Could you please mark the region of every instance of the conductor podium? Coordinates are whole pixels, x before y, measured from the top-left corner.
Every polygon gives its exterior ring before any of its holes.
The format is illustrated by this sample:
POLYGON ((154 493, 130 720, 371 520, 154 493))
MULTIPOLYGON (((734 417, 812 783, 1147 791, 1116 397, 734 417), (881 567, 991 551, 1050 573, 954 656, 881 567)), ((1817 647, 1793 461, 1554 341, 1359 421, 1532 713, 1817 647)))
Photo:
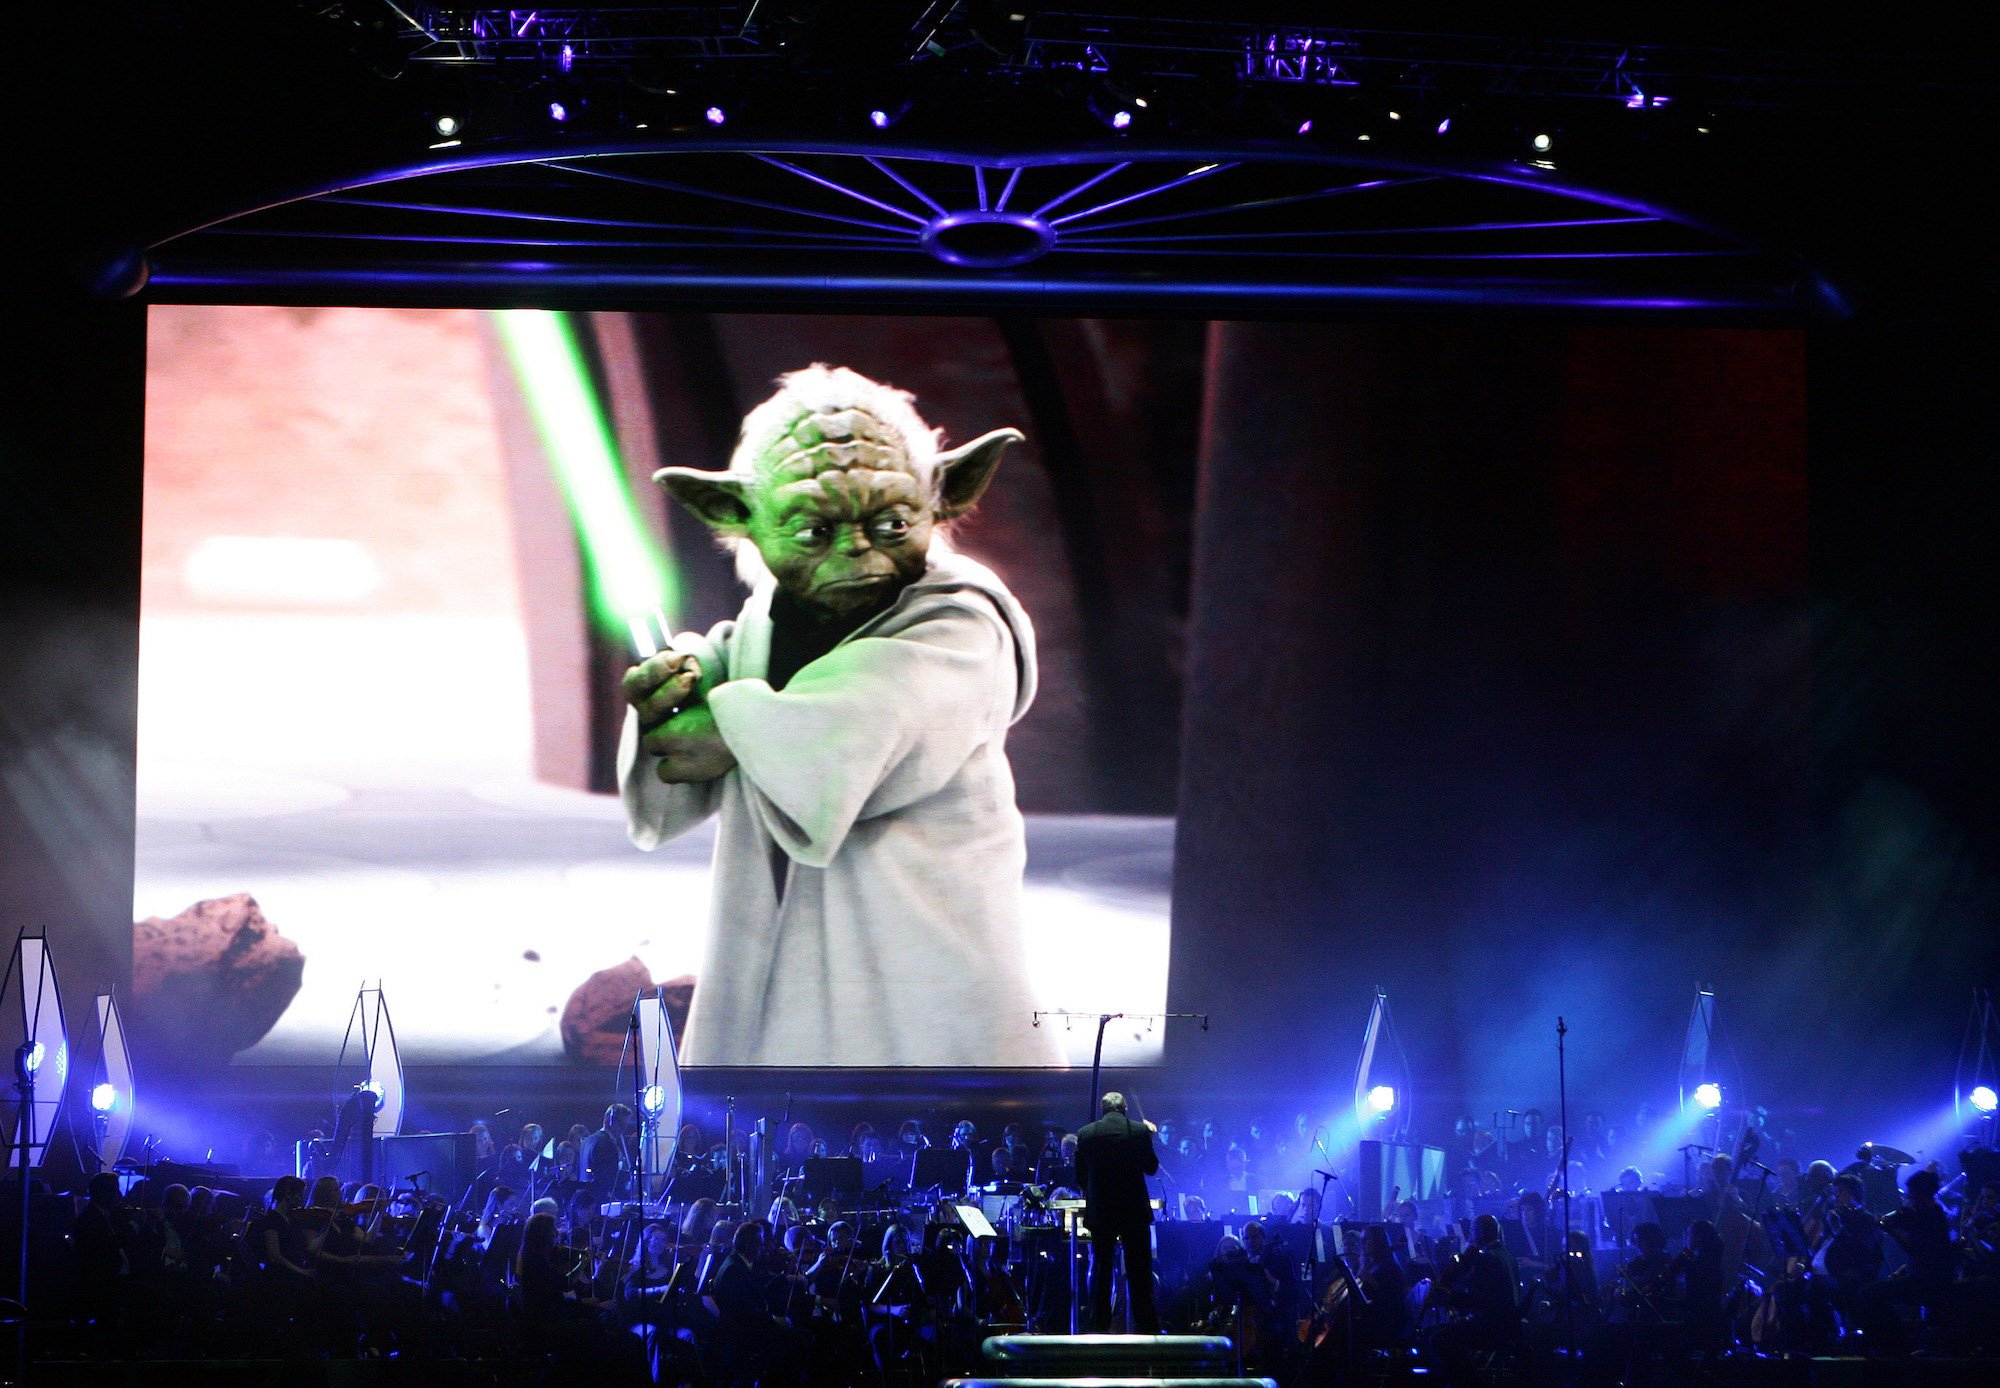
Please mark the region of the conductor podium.
POLYGON ((1062 1388, 1066 1385, 1088 1385, 1092 1388, 1207 1388, 1214 1385, 1250 1383, 1275 1388, 1270 1379, 1243 1379, 1235 1346, 1229 1338, 1214 1336, 1078 1335, 1011 1335, 988 1338, 982 1349, 990 1373, 982 1376, 946 1380, 946 1388, 1062 1388))

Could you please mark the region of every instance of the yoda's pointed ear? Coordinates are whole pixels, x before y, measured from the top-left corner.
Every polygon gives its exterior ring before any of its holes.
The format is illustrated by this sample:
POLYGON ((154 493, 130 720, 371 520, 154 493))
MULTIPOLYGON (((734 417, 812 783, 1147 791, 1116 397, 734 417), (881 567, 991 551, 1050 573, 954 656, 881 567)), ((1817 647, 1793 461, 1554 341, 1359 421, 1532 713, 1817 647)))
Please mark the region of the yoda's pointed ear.
POLYGON ((976 506, 1007 448, 1024 440, 1024 434, 1012 427, 992 431, 937 457, 934 464, 937 494, 937 514, 947 520, 964 515, 976 506))
POLYGON ((750 511, 747 481, 740 476, 679 467, 668 467, 656 471, 653 479, 671 496, 696 515, 720 537, 738 537, 747 533, 750 511))

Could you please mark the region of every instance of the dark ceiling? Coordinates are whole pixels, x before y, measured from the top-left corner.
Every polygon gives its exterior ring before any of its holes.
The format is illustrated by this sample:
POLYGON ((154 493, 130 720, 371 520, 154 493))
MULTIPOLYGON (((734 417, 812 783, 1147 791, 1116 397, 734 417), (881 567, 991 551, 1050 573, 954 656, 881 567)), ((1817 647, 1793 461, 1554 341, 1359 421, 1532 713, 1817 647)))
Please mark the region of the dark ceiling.
POLYGON ((1991 292, 1993 251, 1962 208, 1988 175, 1993 86, 1952 34, 1821 22, 1811 28, 1695 4, 1468 14, 1465 7, 1355 6, 1271 5, 1094 5, 1087 11, 966 0, 855 6, 815 3, 505 9, 352 0, 251 4, 154 0, 41 44, 34 125, 54 138, 20 141, 20 283, 128 292, 156 270, 155 297, 483 302, 692 299, 747 304, 780 289, 810 302, 1091 309, 1160 299, 1251 308, 1467 305, 1694 307, 1766 315, 1839 314, 1878 297, 1991 292), (1100 174, 1105 179, 1048 219, 1018 214, 1100 174), (1151 221, 1094 210, 1137 193, 1151 221), (1018 169, 1016 201, 996 203, 1018 169))

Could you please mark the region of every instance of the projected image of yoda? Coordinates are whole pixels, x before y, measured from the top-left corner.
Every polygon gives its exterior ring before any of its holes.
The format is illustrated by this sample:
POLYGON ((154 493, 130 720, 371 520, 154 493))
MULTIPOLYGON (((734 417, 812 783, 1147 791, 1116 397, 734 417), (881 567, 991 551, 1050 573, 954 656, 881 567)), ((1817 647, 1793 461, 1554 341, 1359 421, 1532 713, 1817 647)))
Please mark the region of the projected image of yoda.
POLYGON ((656 479, 727 543, 756 578, 739 615, 702 635, 686 634, 624 675, 628 711, 618 765, 632 842, 648 850, 718 815, 709 940, 682 1047, 689 1064, 1015 1066, 1060 1064, 1056 1036, 1034 1026, 1021 920, 1024 832, 1004 743, 1036 693, 1035 637, 1028 617, 994 572, 949 548, 941 527, 975 507, 1017 431, 1001 428, 945 453, 907 395, 842 368, 816 366, 781 377, 778 393, 750 413, 726 472, 663 468, 656 479))

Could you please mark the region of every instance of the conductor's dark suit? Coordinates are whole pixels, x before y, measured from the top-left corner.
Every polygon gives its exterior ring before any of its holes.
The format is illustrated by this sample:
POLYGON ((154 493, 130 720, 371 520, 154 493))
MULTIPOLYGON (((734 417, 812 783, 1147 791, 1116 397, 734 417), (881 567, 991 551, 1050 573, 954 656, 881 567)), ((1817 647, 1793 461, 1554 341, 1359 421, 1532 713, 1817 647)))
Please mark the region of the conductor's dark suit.
POLYGON ((1079 1130, 1075 1161, 1077 1179, 1085 1197, 1085 1221, 1094 1239, 1090 1278, 1093 1331, 1108 1333, 1112 1318, 1112 1279, 1115 1248, 1124 1247, 1131 1327, 1135 1333, 1158 1334, 1159 1326, 1154 1303, 1150 1238, 1152 1214, 1145 1177, 1158 1171, 1159 1163, 1149 1128, 1115 1111, 1079 1130))

